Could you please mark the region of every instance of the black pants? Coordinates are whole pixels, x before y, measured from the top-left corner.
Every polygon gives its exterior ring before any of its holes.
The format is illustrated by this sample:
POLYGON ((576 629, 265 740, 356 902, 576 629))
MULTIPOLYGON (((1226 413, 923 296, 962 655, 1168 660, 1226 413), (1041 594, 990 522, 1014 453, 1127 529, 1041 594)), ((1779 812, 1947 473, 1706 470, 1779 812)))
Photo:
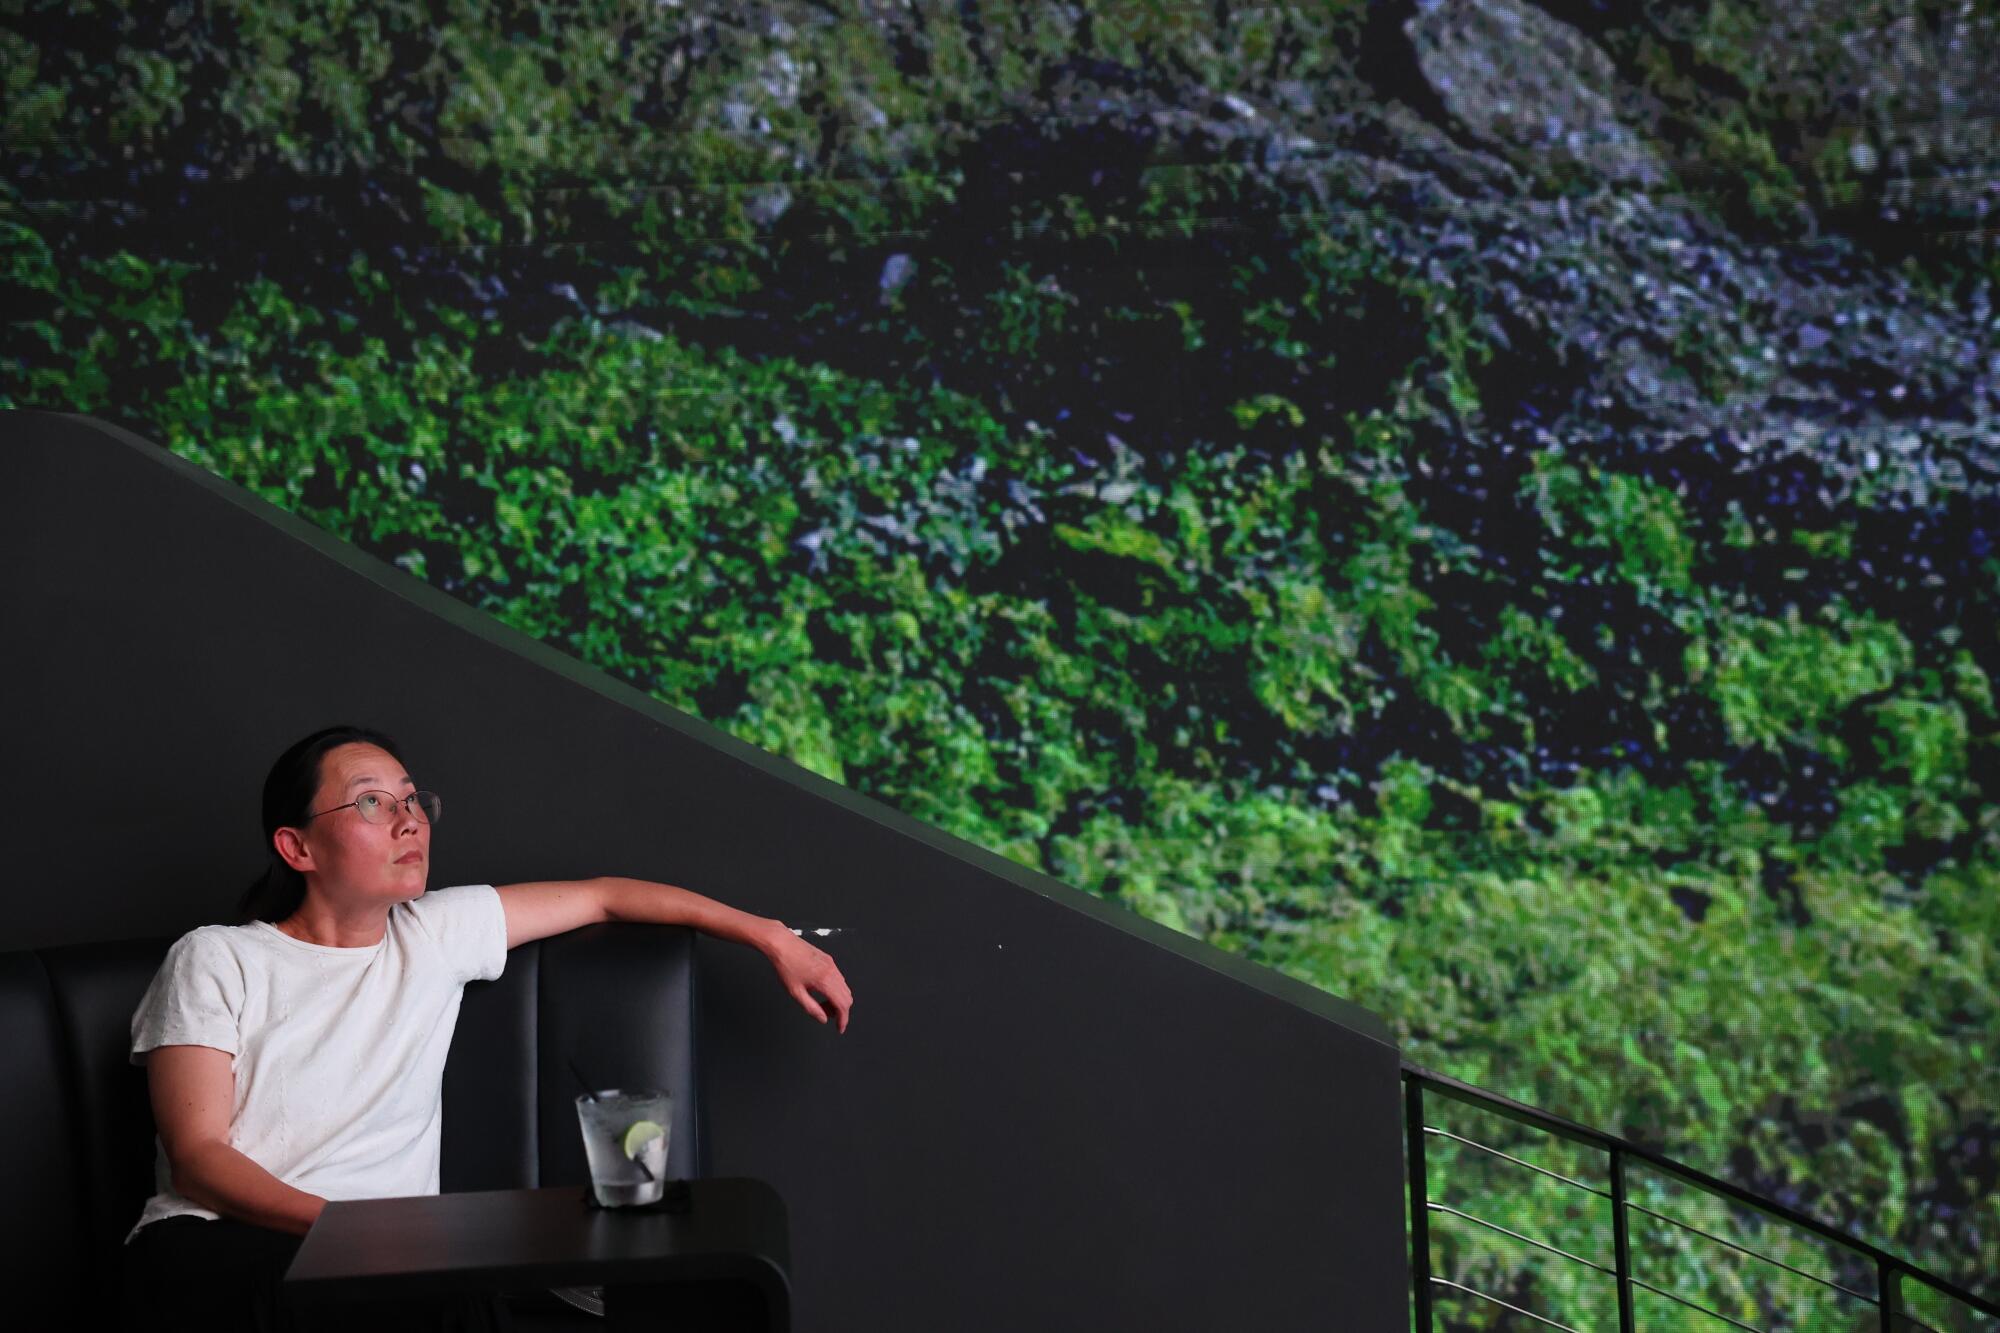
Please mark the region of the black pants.
POLYGON ((314 1333, 323 1329, 367 1328, 368 1333, 485 1333, 510 1329, 505 1303, 496 1295, 368 1304, 348 1303, 295 1307, 282 1288, 281 1280, 303 1238, 234 1221, 179 1216, 148 1225, 124 1248, 123 1325, 129 1329, 195 1329, 250 1333, 314 1333))

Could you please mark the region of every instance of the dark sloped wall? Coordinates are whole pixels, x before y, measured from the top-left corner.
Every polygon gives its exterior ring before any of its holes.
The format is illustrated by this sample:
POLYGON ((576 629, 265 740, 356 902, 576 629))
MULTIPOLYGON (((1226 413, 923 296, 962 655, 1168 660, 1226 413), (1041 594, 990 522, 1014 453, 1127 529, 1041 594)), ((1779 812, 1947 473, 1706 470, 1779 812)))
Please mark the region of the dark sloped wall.
POLYGON ((713 1171, 768 1178, 789 1201, 800 1329, 1392 1329, 1407 1324, 1396 1052, 1374 1016, 1065 889, 735 742, 506 629, 127 434, 83 418, 21 413, 0 418, 0 543, 4 543, 9 735, 0 791, 14 892, 7 947, 175 932, 227 917, 259 854, 255 795, 270 759, 295 736, 335 720, 364 721, 400 738, 418 781, 446 795, 434 884, 618 873, 668 879, 806 928, 821 928, 859 997, 850 1033, 838 1038, 801 1015, 751 952, 710 942, 703 950, 703 1078, 713 1171))

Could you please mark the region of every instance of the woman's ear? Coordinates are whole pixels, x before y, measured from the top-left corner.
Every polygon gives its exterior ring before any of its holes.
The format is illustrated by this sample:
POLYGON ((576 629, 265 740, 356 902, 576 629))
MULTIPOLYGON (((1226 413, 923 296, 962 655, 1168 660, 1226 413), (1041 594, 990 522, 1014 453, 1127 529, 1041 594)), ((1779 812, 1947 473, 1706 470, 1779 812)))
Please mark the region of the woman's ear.
POLYGON ((313 856, 300 831, 291 827, 280 827, 273 835, 273 847, 287 866, 302 873, 315 868, 313 856))

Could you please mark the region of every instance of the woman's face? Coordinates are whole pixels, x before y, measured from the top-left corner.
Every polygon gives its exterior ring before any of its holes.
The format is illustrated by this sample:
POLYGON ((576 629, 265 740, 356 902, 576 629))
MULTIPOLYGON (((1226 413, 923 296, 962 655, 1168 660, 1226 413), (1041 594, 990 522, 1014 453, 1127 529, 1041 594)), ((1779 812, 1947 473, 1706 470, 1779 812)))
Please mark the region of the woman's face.
POLYGON ((402 765, 378 746, 351 742, 329 751, 322 760, 320 786, 311 809, 328 812, 308 820, 298 833, 312 864, 302 868, 317 880, 318 891, 338 901, 357 904, 406 902, 423 895, 427 878, 432 826, 400 800, 417 789, 402 765), (370 824, 351 803, 367 791, 387 792, 396 799, 388 823, 370 824))

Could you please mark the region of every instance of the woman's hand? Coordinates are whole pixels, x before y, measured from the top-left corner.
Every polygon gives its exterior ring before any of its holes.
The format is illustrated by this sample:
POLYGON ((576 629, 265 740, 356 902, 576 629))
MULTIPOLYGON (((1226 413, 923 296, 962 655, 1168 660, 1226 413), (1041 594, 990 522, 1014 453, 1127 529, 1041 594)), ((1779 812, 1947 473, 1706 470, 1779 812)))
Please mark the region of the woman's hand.
POLYGON ((845 1032, 853 1002, 851 990, 832 957, 777 921, 759 942, 786 989, 806 1012, 822 1023, 833 1017, 839 1032, 845 1032))

